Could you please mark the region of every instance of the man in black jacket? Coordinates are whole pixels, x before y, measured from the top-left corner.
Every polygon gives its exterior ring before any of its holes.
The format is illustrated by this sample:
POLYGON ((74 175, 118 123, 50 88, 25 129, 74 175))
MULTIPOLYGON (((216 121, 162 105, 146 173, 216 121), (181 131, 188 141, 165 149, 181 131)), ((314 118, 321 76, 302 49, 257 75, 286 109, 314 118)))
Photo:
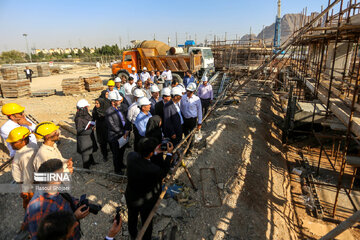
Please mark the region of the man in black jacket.
POLYGON ((170 138, 174 146, 175 146, 181 141, 183 132, 182 130, 182 126, 184 122, 183 118, 181 113, 179 104, 182 97, 182 92, 181 88, 177 87, 176 87, 171 90, 172 99, 169 102, 165 104, 164 108, 163 131, 165 137, 170 138))
MULTIPOLYGON (((159 197, 161 193, 161 187, 163 179, 169 171, 172 158, 173 145, 168 142, 167 149, 167 155, 164 161, 163 158, 163 152, 161 149, 161 145, 157 145, 157 140, 153 138, 145 138, 140 139, 138 147, 140 152, 132 152, 128 154, 127 161, 127 178, 128 182, 125 194, 128 210, 128 227, 131 239, 135 239, 138 233, 137 226, 139 212, 140 214, 142 224, 144 224, 148 216, 159 197)), ((150 240, 152 233, 152 221, 148 227, 143 237, 144 240, 150 240)))
POLYGON ((30 82, 32 82, 32 77, 33 71, 31 68, 30 70, 28 66, 26 66, 26 69, 24 71, 26 75, 26 79, 30 79, 30 82))
POLYGON ((158 115, 162 118, 161 119, 163 123, 164 115, 164 105, 171 100, 171 89, 169 88, 163 88, 162 91, 162 100, 156 103, 154 108, 155 110, 153 115, 158 115))
POLYGON ((120 107, 123 99, 120 95, 109 92, 109 98, 111 101, 112 106, 107 109, 105 117, 108 129, 108 139, 109 143, 113 156, 113 161, 115 173, 118 174, 123 175, 124 173, 125 166, 123 162, 123 158, 126 146, 119 147, 119 142, 120 138, 127 139, 129 135, 130 129, 131 131, 131 126, 130 122, 126 118, 126 114, 123 108, 120 107))

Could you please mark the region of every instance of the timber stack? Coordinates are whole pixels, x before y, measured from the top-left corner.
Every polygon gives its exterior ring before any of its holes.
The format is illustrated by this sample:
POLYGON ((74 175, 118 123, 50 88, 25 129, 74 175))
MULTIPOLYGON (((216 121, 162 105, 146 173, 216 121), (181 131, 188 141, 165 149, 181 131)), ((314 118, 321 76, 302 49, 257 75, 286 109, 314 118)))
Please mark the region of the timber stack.
POLYGON ((103 90, 104 86, 103 87, 103 83, 100 77, 101 76, 93 75, 89 75, 91 76, 86 76, 82 77, 84 80, 85 85, 85 89, 90 92, 90 91, 94 91, 103 90))
POLYGON ((25 79, 26 77, 26 75, 24 71, 24 68, 20 67, 17 67, 17 79, 25 79))
POLYGON ((1 89, 3 97, 8 98, 16 98, 28 96, 31 94, 30 87, 30 81, 27 79, 16 79, 14 80, 6 80, 2 81, 1 85, 1 89))
POLYGON ((37 66, 38 76, 41 77, 46 77, 51 75, 51 73, 49 65, 43 64, 37 66))
POLYGON ((83 93, 85 90, 84 83, 84 79, 81 77, 77 78, 67 78, 62 80, 62 88, 64 95, 70 95, 83 93))
POLYGON ((16 68, 14 67, 9 67, 5 68, 1 68, 1 72, 3 77, 3 80, 14 80, 18 79, 18 73, 16 68))

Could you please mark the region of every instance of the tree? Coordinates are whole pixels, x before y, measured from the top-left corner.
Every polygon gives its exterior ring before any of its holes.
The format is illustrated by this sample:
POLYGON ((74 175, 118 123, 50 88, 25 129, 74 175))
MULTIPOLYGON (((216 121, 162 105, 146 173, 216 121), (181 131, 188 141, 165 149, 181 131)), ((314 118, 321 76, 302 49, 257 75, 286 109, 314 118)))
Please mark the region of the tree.
POLYGON ((19 62, 24 61, 25 54, 21 52, 15 50, 11 50, 11 51, 2 52, 0 56, 0 58, 4 60, 6 62, 19 62))

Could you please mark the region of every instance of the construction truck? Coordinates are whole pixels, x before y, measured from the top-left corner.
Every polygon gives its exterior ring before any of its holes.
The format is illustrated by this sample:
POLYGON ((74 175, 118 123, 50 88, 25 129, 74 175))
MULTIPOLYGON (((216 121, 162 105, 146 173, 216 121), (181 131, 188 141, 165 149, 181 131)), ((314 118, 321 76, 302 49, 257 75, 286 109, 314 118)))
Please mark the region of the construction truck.
POLYGON ((142 68, 145 67, 150 71, 155 70, 163 71, 166 69, 170 69, 173 75, 173 79, 177 79, 181 82, 187 70, 191 70, 196 78, 200 78, 205 70, 209 67, 214 67, 214 59, 210 48, 194 47, 190 47, 187 53, 183 53, 177 54, 176 48, 168 46, 168 45, 162 42, 153 40, 155 41, 145 41, 134 44, 134 48, 129 51, 123 51, 122 60, 112 65, 112 73, 114 77, 120 77, 124 76, 128 78, 132 68, 134 66, 137 72, 141 72, 142 68))

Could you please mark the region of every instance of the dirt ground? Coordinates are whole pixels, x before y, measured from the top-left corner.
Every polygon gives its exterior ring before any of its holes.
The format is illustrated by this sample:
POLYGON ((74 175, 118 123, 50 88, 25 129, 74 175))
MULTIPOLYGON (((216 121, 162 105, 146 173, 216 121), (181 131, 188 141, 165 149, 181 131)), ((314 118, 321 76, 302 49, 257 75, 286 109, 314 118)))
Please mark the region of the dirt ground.
MULTIPOLYGON (((182 168, 177 173, 177 184, 184 186, 184 191, 176 197, 177 201, 164 199, 155 218, 153 235, 169 240, 172 232, 179 239, 297 239, 299 235, 297 219, 293 210, 290 191, 290 184, 285 159, 279 138, 280 132, 275 123, 279 110, 272 97, 242 97, 239 104, 224 106, 218 109, 202 127, 203 139, 195 145, 194 155, 185 159, 198 190, 194 192, 182 168)), ((81 221, 82 230, 84 234, 83 239, 102 239, 107 233, 116 206, 121 206, 126 209, 123 193, 126 185, 126 180, 102 175, 74 172, 71 194, 77 197, 84 193, 93 201, 103 205, 103 209, 96 215, 90 215, 81 221)), ((58 95, 39 98, 21 98, 14 101, 26 107, 26 112, 41 121, 64 121, 72 126, 77 101, 82 98, 87 99, 92 105, 99 92, 72 96, 64 96, 58 95)), ((16 233, 23 219, 22 203, 17 194, 0 194, 0 220, 0 239, 8 239, 16 233)), ((59 147, 64 157, 73 157, 75 166, 82 166, 80 155, 76 153, 76 137, 63 129, 59 147)), ((35 78, 32 87, 37 89, 58 88, 64 75, 57 75, 45 79, 35 78)), ((112 161, 102 162, 101 153, 97 152, 94 160, 100 163, 91 169, 104 172, 113 172, 112 161)), ((11 183, 10 167, 9 166, 0 175, 0 183, 11 183)), ((128 239, 126 210, 122 215, 124 220, 122 235, 117 239, 128 239)), ((77 76, 94 70, 83 69, 70 75, 77 76)), ((100 73, 104 80, 109 77, 109 70, 100 73)), ((5 104, 15 99, 4 99, 5 104)), ((4 123, 6 119, 2 116, 0 124, 4 123)))

